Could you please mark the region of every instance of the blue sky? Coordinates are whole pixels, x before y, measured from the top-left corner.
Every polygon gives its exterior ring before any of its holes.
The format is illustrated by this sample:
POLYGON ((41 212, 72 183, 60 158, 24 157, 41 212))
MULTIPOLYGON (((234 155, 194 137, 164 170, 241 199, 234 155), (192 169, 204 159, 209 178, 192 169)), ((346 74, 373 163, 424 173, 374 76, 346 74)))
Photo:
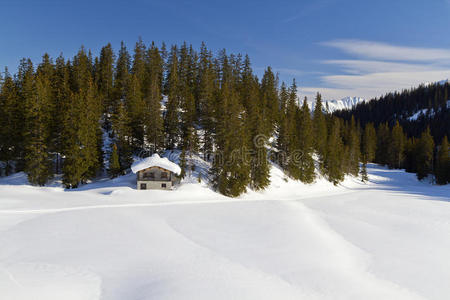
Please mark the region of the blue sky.
POLYGON ((422 83, 450 78, 450 0, 389 0, 367 1, 361 0, 271 1, 196 1, 148 1, 140 0, 122 1, 2 0, 0 4, 0 67, 8 66, 14 73, 21 57, 29 57, 35 62, 39 62, 42 54, 46 52, 55 57, 61 52, 67 57, 73 56, 82 44, 97 54, 102 46, 110 42, 117 51, 122 39, 131 51, 139 35, 147 43, 164 41, 168 44, 186 42, 198 47, 203 40, 213 50, 225 48, 230 52, 250 54, 254 70, 260 75, 268 64, 278 71, 281 79, 290 83, 294 77, 299 85, 300 94, 310 96, 319 90, 327 99, 351 96, 374 97, 393 90, 411 87, 422 83))

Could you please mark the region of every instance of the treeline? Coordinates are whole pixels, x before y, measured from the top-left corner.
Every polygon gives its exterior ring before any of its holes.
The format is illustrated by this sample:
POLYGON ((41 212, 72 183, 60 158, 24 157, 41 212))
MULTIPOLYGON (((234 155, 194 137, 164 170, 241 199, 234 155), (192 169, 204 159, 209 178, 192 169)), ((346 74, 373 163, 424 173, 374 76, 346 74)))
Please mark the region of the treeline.
POLYGON ((364 127, 372 132, 377 127, 376 135, 372 134, 376 139, 377 150, 371 161, 393 168, 403 168, 408 172, 416 173, 419 180, 430 174, 434 175, 436 184, 445 184, 450 182, 450 170, 448 142, 447 138, 450 133, 450 115, 449 96, 450 86, 448 82, 420 86, 409 90, 387 94, 379 99, 375 99, 358 105, 350 110, 337 111, 333 115, 347 120, 355 119, 364 127))
POLYGON ((337 116, 345 119, 350 120, 352 116, 364 126, 368 123, 373 123, 376 127, 385 122, 392 127, 398 121, 407 135, 412 137, 419 138, 422 133, 428 126, 433 137, 436 144, 440 143, 445 136, 450 136, 450 107, 448 103, 450 99, 450 83, 447 81, 445 82, 424 85, 400 92, 389 93, 378 99, 374 99, 368 102, 359 104, 350 110, 343 110, 333 113, 337 116), (416 119, 410 117, 421 111, 424 113, 416 115, 416 119))
POLYGON ((372 123, 368 123, 365 128, 363 139, 368 140, 372 150, 370 150, 367 159, 376 163, 387 166, 392 169, 404 169, 408 172, 416 173, 419 181, 431 174, 434 175, 435 182, 438 184, 446 184, 450 182, 450 163, 448 139, 445 135, 440 144, 436 145, 435 144, 429 128, 425 129, 418 138, 407 136, 398 120, 393 127, 391 129, 386 122, 379 125, 376 131, 372 123))
MULTIPOLYGON (((276 163, 292 178, 307 183, 314 181, 316 166, 323 176, 335 184, 339 183, 346 174, 359 175, 359 161, 370 161, 368 140, 362 139, 362 130, 353 118, 347 121, 324 113, 320 95, 316 96, 316 105, 312 116, 305 101, 299 102, 295 80, 289 87, 280 82, 269 66, 260 80, 254 73, 248 56, 229 54, 224 50, 215 55, 203 43, 198 51, 188 44, 158 47, 153 43, 146 45, 139 39, 131 56, 123 42, 117 55, 109 44, 102 48, 97 58, 83 48, 71 59, 66 59, 61 55, 53 61, 46 53, 36 68, 29 58, 22 60, 14 77, 6 70, 0 82, 0 152, 1 172, 5 175, 24 170, 32 184, 44 185, 56 174, 62 174, 63 185, 72 189, 106 171, 112 178, 127 172, 133 160, 133 155, 177 149, 181 151, 180 160, 183 176, 194 167, 189 162, 188 155, 197 154, 212 162, 210 178, 214 188, 225 195, 238 196, 249 187, 255 190, 263 189, 269 185, 270 160, 276 163)), ((367 178, 365 163, 362 172, 363 179, 367 178)))

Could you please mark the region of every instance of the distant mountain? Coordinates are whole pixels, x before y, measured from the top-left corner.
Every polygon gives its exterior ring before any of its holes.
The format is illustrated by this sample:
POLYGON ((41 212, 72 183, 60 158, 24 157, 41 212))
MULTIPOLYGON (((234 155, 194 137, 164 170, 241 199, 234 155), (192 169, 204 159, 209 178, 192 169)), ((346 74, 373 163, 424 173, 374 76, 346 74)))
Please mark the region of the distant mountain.
MULTIPOLYGON (((328 104, 328 109, 331 114, 335 111, 340 110, 347 110, 351 109, 358 104, 367 102, 364 98, 358 97, 346 97, 339 100, 324 100, 323 102, 324 110, 326 107, 327 102, 328 104)), ((315 100, 308 100, 308 104, 311 110, 314 110, 315 104, 315 100)))

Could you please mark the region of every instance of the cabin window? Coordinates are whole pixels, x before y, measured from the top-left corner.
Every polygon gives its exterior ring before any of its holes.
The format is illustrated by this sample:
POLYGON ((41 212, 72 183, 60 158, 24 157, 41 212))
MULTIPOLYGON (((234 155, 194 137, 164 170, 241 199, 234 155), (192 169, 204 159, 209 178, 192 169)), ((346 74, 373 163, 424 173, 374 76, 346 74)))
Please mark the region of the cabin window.
POLYGON ((152 172, 146 172, 143 174, 143 178, 146 179, 154 179, 154 173, 152 172))
POLYGON ((140 189, 142 190, 146 190, 147 189, 147 185, 145 183, 141 183, 140 185, 140 189))
POLYGON ((168 176, 167 172, 162 172, 161 175, 161 179, 167 179, 168 177, 168 176))
POLYGON ((162 188, 166 188, 166 184, 164 183, 162 183, 161 186, 162 188))

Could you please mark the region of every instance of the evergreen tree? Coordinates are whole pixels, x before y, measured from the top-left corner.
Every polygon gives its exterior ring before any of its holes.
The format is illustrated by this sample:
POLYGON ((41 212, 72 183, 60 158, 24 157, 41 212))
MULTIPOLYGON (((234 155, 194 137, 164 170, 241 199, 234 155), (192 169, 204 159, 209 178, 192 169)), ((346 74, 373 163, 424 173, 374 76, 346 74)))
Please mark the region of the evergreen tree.
POLYGON ((242 94, 246 100, 242 100, 246 105, 246 133, 243 134, 250 137, 249 150, 250 148, 250 185, 252 189, 257 190, 265 189, 270 183, 270 167, 268 159, 268 152, 266 146, 268 142, 264 132, 264 122, 260 110, 262 97, 260 97, 258 84, 256 79, 252 76, 251 71, 246 65, 244 69, 242 85, 243 83, 242 94))
POLYGON ((358 176, 359 172, 360 150, 360 135, 356 125, 353 116, 347 130, 348 152, 347 151, 348 158, 347 173, 351 174, 354 176, 358 176))
POLYGON ((291 178, 298 180, 301 178, 300 159, 302 153, 300 152, 299 145, 300 142, 299 137, 299 131, 298 131, 300 123, 300 115, 299 108, 297 104, 297 98, 296 91, 297 89, 295 81, 294 81, 288 92, 288 96, 286 112, 287 127, 286 128, 286 135, 287 137, 286 142, 285 165, 286 171, 291 178))
POLYGON ((399 168, 403 165, 404 155, 404 139, 405 139, 402 127, 400 126, 398 120, 395 125, 392 129, 388 151, 388 164, 390 168, 399 168))
POLYGON ((110 43, 109 43, 101 49, 100 56, 98 64, 96 71, 95 78, 98 88, 98 96, 100 97, 104 112, 112 113, 115 108, 115 103, 113 93, 114 59, 115 61, 114 53, 112 47, 110 43))
POLYGON ((404 154, 405 152, 404 167, 406 172, 416 173, 417 169, 417 140, 413 137, 408 139, 407 139, 405 143, 405 149, 404 154))
POLYGON ((220 92, 218 102, 220 104, 219 108, 216 112, 217 123, 216 142, 217 146, 211 171, 213 186, 221 193, 228 196, 235 197, 244 192, 249 182, 250 167, 245 152, 248 147, 246 144, 245 126, 241 117, 243 110, 239 102, 238 96, 233 86, 233 81, 231 69, 226 56, 222 56, 222 79, 220 92))
POLYGON ((65 158, 63 169, 63 182, 67 188, 77 187, 80 182, 84 183, 89 179, 97 175, 99 171, 103 166, 103 161, 101 149, 102 145, 100 122, 102 107, 93 82, 91 59, 86 54, 85 50, 82 48, 74 58, 70 76, 72 86, 72 90, 69 101, 70 103, 69 112, 64 120, 65 158))
POLYGON ((145 104, 139 80, 135 74, 132 74, 129 78, 128 86, 126 90, 125 105, 128 115, 130 119, 131 139, 132 144, 134 149, 142 149, 143 142, 144 138, 144 122, 145 104))
MULTIPOLYGON (((280 104, 280 119, 278 132, 277 141, 278 154, 277 161, 280 167, 284 170, 286 170, 287 155, 288 149, 290 131, 290 123, 287 114, 287 108, 289 97, 288 90, 284 82, 281 85, 279 94, 280 104)), ((290 106, 289 109, 293 109, 290 106)))
POLYGON ((364 161, 362 165, 361 172, 361 178, 362 182, 367 182, 368 180, 367 166, 367 162, 364 161))
POLYGON ((417 176, 420 181, 432 172, 433 162, 433 158, 434 142, 432 137, 430 133, 430 129, 428 127, 422 134, 418 142, 417 149, 417 176))
POLYGON ((325 173, 329 181, 336 185, 344 179, 343 165, 342 162, 343 148, 343 144, 342 139, 340 133, 340 124, 339 119, 334 117, 328 138, 328 143, 327 143, 325 159, 324 163, 324 167, 325 173))
POLYGON ((268 136, 272 135, 273 131, 274 131, 279 120, 279 102, 275 75, 269 66, 265 71, 261 81, 261 90, 263 101, 262 112, 263 118, 266 122, 265 127, 267 137, 268 136))
POLYGON ((194 92, 194 79, 196 59, 191 46, 189 50, 185 42, 180 49, 180 58, 178 71, 179 81, 178 87, 180 95, 181 121, 182 143, 181 147, 190 155, 194 152, 198 150, 198 145, 199 141, 196 130, 197 120, 196 106, 194 92))
POLYGON ((168 66, 166 86, 167 102, 166 107, 166 111, 164 119, 164 125, 166 136, 166 148, 171 150, 178 146, 180 139, 179 117, 180 97, 178 86, 179 86, 178 69, 178 63, 177 50, 176 46, 173 46, 170 53, 168 66))
POLYGON ((325 157, 327 150, 327 130, 326 121, 322 109, 322 104, 321 95, 317 92, 316 98, 316 102, 314 107, 313 118, 314 145, 314 147, 318 155, 319 163, 320 168, 323 173, 324 171, 324 163, 325 157))
POLYGON ((163 121, 161 113, 162 88, 163 66, 163 62, 158 48, 153 43, 149 49, 148 49, 146 57, 146 76, 144 98, 146 108, 144 116, 144 124, 147 143, 151 145, 155 152, 160 151, 163 147, 164 140, 163 131, 163 121))
MULTIPOLYGON (((199 122, 203 130, 202 142, 203 146, 202 149, 204 159, 208 160, 208 155, 212 152, 213 148, 214 122, 215 92, 216 94, 215 77, 216 75, 214 71, 211 52, 207 50, 205 44, 202 43, 200 54, 199 63, 198 81, 197 96, 198 110, 200 114, 199 117, 199 122)), ((247 56, 248 61, 247 64, 247 69, 250 69, 250 64, 247 56)), ((249 72, 244 70, 244 74, 249 72)))
POLYGON ((131 166, 132 162, 132 143, 131 136, 132 132, 130 126, 129 127, 130 121, 124 102, 122 101, 117 104, 116 110, 117 110, 113 117, 112 122, 112 126, 116 142, 113 146, 119 149, 117 149, 120 165, 120 169, 122 173, 131 166))
POLYGON ((387 123, 383 123, 378 127, 377 134, 376 158, 376 162, 382 165, 384 165, 388 164, 388 151, 390 143, 390 131, 388 126, 387 123))
MULTIPOLYGON (((117 103, 121 100, 126 99, 128 86, 129 86, 130 76, 130 63, 131 59, 127 49, 123 41, 121 43, 121 47, 119 51, 114 73, 113 90, 114 90, 113 103, 117 103)), ((112 105, 113 108, 116 105, 112 105)))
POLYGON ((111 178, 114 178, 120 175, 121 173, 121 167, 119 161, 119 157, 118 150, 116 144, 112 144, 110 157, 109 158, 109 166, 108 173, 111 178))
POLYGON ((442 185, 446 185, 444 184, 450 183, 450 164, 449 147, 448 140, 446 136, 444 136, 438 150, 436 160, 436 166, 435 171, 436 183, 442 185))
POLYGON ((361 151, 363 156, 367 162, 372 162, 375 158, 377 138, 375 129, 373 125, 373 123, 369 123, 365 126, 362 140, 361 151))
POLYGON ((299 179, 305 183, 312 183, 315 178, 315 167, 313 157, 312 158, 313 148, 312 123, 310 111, 308 106, 306 96, 301 109, 299 112, 298 122, 298 132, 299 136, 298 139, 299 145, 298 149, 300 155, 298 163, 300 171, 300 175, 299 179))
POLYGON ((19 91, 13 79, 6 68, 5 73, 5 78, 0 90, 0 161, 5 162, 4 173, 6 175, 10 175, 14 170, 14 166, 15 162, 20 156, 22 141, 22 128, 23 120, 19 97, 19 91))
POLYGON ((45 54, 41 68, 35 76, 30 62, 30 68, 24 77, 22 92, 23 98, 25 105, 25 121, 26 127, 24 132, 25 146, 25 169, 30 183, 40 185, 44 185, 52 175, 51 162, 49 159, 48 146, 48 139, 49 135, 48 126, 50 117, 49 112, 49 106, 51 102, 51 73, 44 68, 48 67, 51 68, 48 56, 45 54))

